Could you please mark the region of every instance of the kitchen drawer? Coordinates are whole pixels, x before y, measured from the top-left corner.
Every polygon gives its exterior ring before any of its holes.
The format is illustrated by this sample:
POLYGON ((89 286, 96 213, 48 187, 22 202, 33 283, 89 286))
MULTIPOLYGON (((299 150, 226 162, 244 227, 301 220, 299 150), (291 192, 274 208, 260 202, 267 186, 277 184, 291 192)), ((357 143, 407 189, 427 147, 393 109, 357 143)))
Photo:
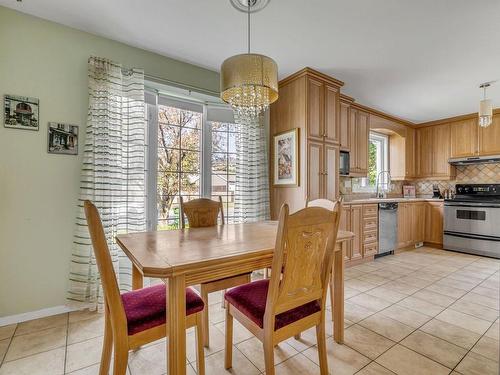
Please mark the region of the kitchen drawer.
POLYGON ((373 217, 369 218, 364 218, 364 222, 363 227, 365 231, 376 230, 377 230, 378 226, 378 218, 376 217, 373 217))
POLYGON ((363 257, 367 256, 371 256, 377 254, 378 252, 378 243, 374 242, 376 243, 366 244, 364 246, 363 257))
POLYGON ((364 231, 363 238, 363 243, 366 244, 375 242, 376 244, 378 241, 377 234, 377 230, 374 230, 370 231, 364 231))
POLYGON ((378 205, 376 204, 365 204, 367 205, 363 205, 363 217, 367 218, 368 217, 378 217, 378 205))

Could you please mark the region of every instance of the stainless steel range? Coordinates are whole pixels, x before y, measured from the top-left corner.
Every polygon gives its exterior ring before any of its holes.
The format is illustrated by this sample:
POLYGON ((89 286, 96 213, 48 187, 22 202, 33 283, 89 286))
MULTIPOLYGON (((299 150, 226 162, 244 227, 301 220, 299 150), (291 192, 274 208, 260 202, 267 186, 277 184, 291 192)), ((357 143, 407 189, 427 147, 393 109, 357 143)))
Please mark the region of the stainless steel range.
POLYGON ((445 200, 444 207, 444 249, 487 256, 496 258, 500 258, 500 184, 456 184, 456 194, 454 198, 445 200))

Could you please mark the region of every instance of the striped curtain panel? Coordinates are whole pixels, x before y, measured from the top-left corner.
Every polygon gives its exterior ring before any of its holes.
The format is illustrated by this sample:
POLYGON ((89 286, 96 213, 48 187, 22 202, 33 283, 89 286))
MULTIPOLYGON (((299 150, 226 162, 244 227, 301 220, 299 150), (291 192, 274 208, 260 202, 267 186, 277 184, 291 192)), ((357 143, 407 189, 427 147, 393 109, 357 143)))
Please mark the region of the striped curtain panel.
POLYGON ((268 167, 267 139, 262 116, 256 117, 239 117, 235 113, 235 120, 238 125, 239 131, 236 142, 237 155, 236 168, 235 199, 235 217, 237 222, 252 222, 270 219, 270 211, 268 167))
POLYGON ((102 307, 103 297, 99 275, 84 214, 83 201, 89 199, 96 205, 100 213, 121 291, 131 290, 131 263, 116 244, 114 239, 117 234, 146 230, 145 197, 145 146, 146 128, 144 102, 144 72, 136 69, 124 70, 121 65, 102 58, 90 57, 88 64, 89 90, 89 107, 78 204, 70 268, 68 298, 70 304, 93 309, 102 307))

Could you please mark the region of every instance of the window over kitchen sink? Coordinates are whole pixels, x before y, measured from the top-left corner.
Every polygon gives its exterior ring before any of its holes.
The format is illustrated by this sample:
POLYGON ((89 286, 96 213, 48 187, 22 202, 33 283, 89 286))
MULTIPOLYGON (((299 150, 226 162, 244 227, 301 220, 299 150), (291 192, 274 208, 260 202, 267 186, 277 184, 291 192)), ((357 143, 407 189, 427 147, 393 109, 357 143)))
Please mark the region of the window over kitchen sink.
MULTIPOLYGON (((363 178, 356 178, 352 179, 352 188, 353 192, 365 192, 367 193, 376 191, 377 176, 383 171, 387 171, 389 166, 389 153, 388 151, 389 141, 386 135, 371 131, 369 136, 368 159, 368 176, 363 178)), ((381 178, 380 184, 385 184, 388 177, 384 174, 381 178)))

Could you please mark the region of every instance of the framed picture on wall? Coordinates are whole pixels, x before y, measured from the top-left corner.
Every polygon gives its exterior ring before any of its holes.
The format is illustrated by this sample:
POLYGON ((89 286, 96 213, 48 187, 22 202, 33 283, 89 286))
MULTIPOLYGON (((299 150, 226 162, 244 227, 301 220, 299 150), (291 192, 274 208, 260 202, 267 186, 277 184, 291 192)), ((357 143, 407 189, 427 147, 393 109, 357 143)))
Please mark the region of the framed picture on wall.
POLYGON ((78 155, 78 126, 64 123, 49 122, 48 127, 48 153, 59 154, 78 155))
POLYGON ((274 135, 274 159, 274 186, 299 186, 299 146, 299 129, 295 127, 295 129, 274 135))
POLYGON ((9 128, 21 129, 39 131, 39 99, 27 97, 11 95, 4 95, 4 127, 9 128))

